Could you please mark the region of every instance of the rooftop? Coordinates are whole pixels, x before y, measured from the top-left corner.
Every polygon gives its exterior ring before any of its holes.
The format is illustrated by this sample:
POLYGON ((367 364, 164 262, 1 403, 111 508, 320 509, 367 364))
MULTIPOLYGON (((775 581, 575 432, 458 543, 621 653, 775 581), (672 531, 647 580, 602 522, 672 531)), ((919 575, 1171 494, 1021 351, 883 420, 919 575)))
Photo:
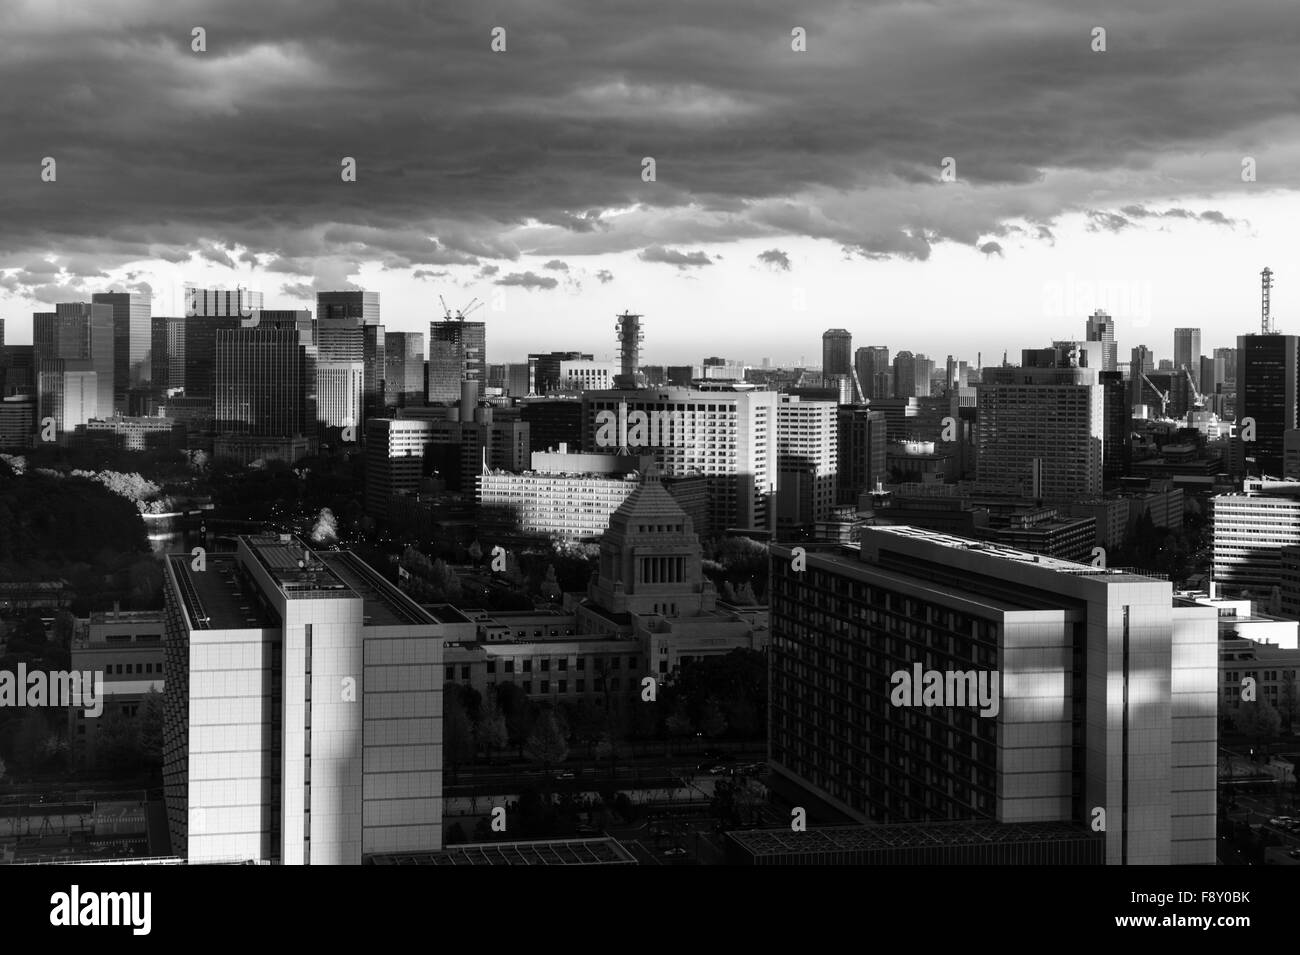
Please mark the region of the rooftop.
POLYGON ((615 839, 606 837, 591 839, 473 844, 449 847, 439 852, 388 853, 367 856, 366 864, 378 865, 636 865, 635 857, 615 839))
POLYGON ((767 856, 824 852, 865 851, 925 847, 949 847, 1066 840, 1085 841, 1101 837, 1074 823, 1054 822, 1012 824, 987 821, 817 828, 795 833, 788 828, 727 832, 728 837, 756 856, 767 856))
POLYGON ((168 561, 177 580, 187 614, 196 629, 234 630, 241 629, 264 629, 277 627, 279 622, 252 593, 253 584, 244 582, 241 576, 237 554, 209 552, 206 556, 206 571, 192 572, 189 555, 171 555, 168 561))

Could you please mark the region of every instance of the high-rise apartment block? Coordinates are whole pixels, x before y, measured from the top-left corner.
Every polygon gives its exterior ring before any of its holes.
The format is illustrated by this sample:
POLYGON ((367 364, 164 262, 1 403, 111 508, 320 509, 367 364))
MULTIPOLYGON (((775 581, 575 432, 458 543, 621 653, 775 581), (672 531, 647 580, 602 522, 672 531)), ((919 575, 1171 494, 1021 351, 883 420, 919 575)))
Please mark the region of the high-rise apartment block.
POLYGON ((1103 860, 1108 864, 1209 864, 1216 860, 1217 694, 1217 612, 1212 608, 1175 606, 1171 583, 906 526, 865 528, 861 546, 808 551, 802 564, 783 544, 772 547, 770 748, 773 788, 825 818, 861 823, 987 822, 1010 826, 1056 822, 1086 833, 1105 817, 1103 860), (940 694, 921 698, 919 683, 933 687, 936 673, 940 694))
POLYGON ((591 391, 583 394, 583 450, 627 450, 654 454, 664 477, 675 477, 699 474, 708 478, 710 493, 710 524, 718 530, 733 527, 771 529, 774 518, 771 499, 777 487, 777 392, 722 384, 713 387, 591 391))
POLYGON ((800 527, 806 528, 828 518, 835 504, 838 464, 838 403, 831 401, 807 401, 791 395, 781 395, 777 410, 777 445, 778 464, 776 522, 778 534, 788 534, 800 527))
POLYGON ((848 375, 852 373, 852 335, 848 330, 840 328, 827 329, 823 334, 822 372, 823 376, 838 375, 848 375))
POLYGON ((1070 502, 1095 496, 1101 492, 1104 434, 1104 396, 1095 368, 996 367, 983 369, 983 382, 978 386, 977 475, 980 484, 1020 488, 1025 495, 1050 501, 1070 502))

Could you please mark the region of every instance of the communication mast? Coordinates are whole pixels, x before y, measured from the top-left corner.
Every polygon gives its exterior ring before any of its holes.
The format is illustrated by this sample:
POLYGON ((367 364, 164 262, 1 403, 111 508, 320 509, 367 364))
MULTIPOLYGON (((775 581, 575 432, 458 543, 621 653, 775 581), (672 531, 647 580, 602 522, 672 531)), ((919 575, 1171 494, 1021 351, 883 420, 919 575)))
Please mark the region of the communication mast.
POLYGON ((637 389, 640 385, 638 373, 640 345, 643 340, 643 332, 640 326, 641 315, 625 312, 617 317, 616 330, 619 347, 620 372, 615 379, 615 387, 619 389, 637 389))
POLYGON ((1270 304, 1270 293, 1272 285, 1272 270, 1266 267, 1261 273, 1262 311, 1261 320, 1261 333, 1265 335, 1275 334, 1272 322, 1270 304))

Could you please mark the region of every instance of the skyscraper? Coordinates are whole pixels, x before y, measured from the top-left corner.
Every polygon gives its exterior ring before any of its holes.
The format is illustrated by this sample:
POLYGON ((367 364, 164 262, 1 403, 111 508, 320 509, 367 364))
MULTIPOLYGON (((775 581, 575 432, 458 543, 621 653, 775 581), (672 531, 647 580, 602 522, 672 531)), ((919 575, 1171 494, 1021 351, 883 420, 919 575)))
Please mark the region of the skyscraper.
POLYGON ((852 335, 848 330, 839 328, 825 330, 822 337, 823 354, 822 361, 822 376, 839 375, 850 375, 852 371, 852 335))
POLYGON ((1151 351, 1144 345, 1138 345, 1131 349, 1129 381, 1132 390, 1130 400, 1132 404, 1144 404, 1148 402, 1143 397, 1149 394, 1151 388, 1143 381, 1142 374, 1149 375, 1155 371, 1154 357, 1151 351))
MULTIPOLYGON (((216 350, 217 332, 235 329, 252 322, 261 312, 263 300, 262 292, 245 289, 206 289, 186 286, 186 309, 182 331, 176 340, 183 343, 183 383, 186 398, 214 402, 216 350)), ((169 330, 169 346, 173 339, 169 330)))
POLYGON ((388 332, 385 336, 385 356, 384 389, 385 405, 392 407, 404 407, 409 404, 422 404, 424 399, 423 367, 425 358, 425 335, 421 332, 388 332))
POLYGON ((145 361, 151 347, 151 296, 141 292, 123 292, 119 293, 94 293, 92 303, 107 305, 112 309, 114 348, 113 379, 113 413, 129 414, 128 390, 146 385, 151 377, 151 369, 145 361))
POLYGON ((1101 493, 1104 433, 1104 397, 1095 368, 1000 367, 983 369, 983 382, 978 386, 977 473, 980 484, 1020 488, 1025 495, 1050 501, 1070 502, 1101 493))
MULTIPOLYGON (((865 528, 860 549, 809 549, 800 565, 789 546, 772 546, 769 742, 772 787, 791 804, 816 807, 827 818, 863 823, 924 823, 981 820, 1004 826, 1059 822, 1094 831, 1105 814, 1102 860, 1108 864, 1215 864, 1218 666, 1217 613, 1212 607, 1176 605, 1171 582, 1079 564, 907 526, 865 528), (920 698, 921 674, 938 674, 941 699, 920 698), (996 681, 996 690, 977 701, 973 689, 996 681), (900 694, 900 674, 912 683, 912 692, 900 694)), ((930 827, 924 834, 926 846, 942 846, 943 833, 930 827)))
POLYGON ((313 344, 310 312, 262 313, 258 326, 223 329, 216 332, 214 413, 216 430, 238 434, 283 437, 317 434, 317 346, 313 344))
POLYGON ((836 500, 838 453, 837 401, 804 401, 795 396, 782 394, 777 409, 778 468, 776 520, 778 534, 787 535, 800 526, 807 527, 828 518, 836 500))
POLYGON ((366 332, 380 326, 362 326, 358 318, 337 314, 341 307, 335 306, 336 314, 330 317, 318 317, 316 333, 317 351, 317 383, 318 417, 323 426, 333 428, 354 427, 361 433, 363 418, 363 396, 366 380, 366 332))
POLYGON ((486 380, 486 326, 484 322, 451 319, 431 321, 430 325, 429 348, 429 367, 427 399, 429 403, 451 405, 459 402, 461 395, 460 382, 466 380, 476 382, 481 397, 486 380))
POLYGON ((1174 348, 1173 371, 1178 372, 1185 368, 1193 375, 1199 376, 1201 351, 1201 334, 1199 328, 1174 328, 1174 348))
POLYGON ((1118 368, 1114 321, 1104 310, 1098 309, 1086 321, 1086 341, 1103 343, 1101 371, 1116 371, 1118 368))
POLYGON ((837 504, 856 504, 861 493, 872 489, 886 477, 887 427, 885 411, 856 407, 841 407, 837 411, 837 485, 837 504))
POLYGON ((1300 368, 1297 336, 1273 333, 1238 336, 1236 409, 1237 419, 1236 450, 1239 457, 1255 457, 1257 473, 1277 477, 1282 473, 1284 431, 1296 428, 1300 415, 1300 368))
POLYGON ((54 313, 33 313, 33 354, 38 383, 38 417, 54 417, 57 431, 70 431, 94 417, 109 417, 113 414, 114 338, 113 308, 106 304, 80 303, 59 303, 54 313))
POLYGON ((863 390, 863 397, 868 400, 893 397, 892 371, 888 346, 865 346, 857 349, 855 353, 855 364, 859 382, 863 390))
MULTIPOLYGON (((355 359, 363 362, 362 391, 362 409, 356 417, 356 426, 360 428, 361 418, 381 414, 384 405, 383 382, 385 367, 386 330, 380 322, 380 301, 378 292, 359 290, 317 292, 317 317, 323 331, 327 326, 334 330, 331 334, 342 337, 344 328, 354 328, 361 347, 355 359)), ((331 365, 330 377, 338 377, 335 370, 331 365)), ((346 360, 351 361, 351 345, 347 345, 349 356, 346 360)), ((335 356, 327 359, 332 362, 343 360, 335 356)), ((324 350, 327 346, 322 342, 318 342, 324 350)))

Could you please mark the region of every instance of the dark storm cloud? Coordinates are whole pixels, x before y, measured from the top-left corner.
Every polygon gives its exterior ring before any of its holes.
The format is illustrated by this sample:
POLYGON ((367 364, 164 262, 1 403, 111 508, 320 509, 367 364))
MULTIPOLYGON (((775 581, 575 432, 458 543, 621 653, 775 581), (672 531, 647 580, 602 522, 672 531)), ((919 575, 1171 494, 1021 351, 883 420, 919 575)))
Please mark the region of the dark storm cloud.
POLYGON ((790 260, 788 254, 779 249, 770 249, 758 254, 757 259, 773 268, 785 271, 789 271, 791 267, 790 260))
POLYGON ((558 280, 552 277, 539 276, 530 271, 520 273, 512 273, 496 280, 494 284, 504 286, 513 286, 534 289, 554 289, 558 284, 558 280))
POLYGON ((544 268, 549 270, 562 271, 566 272, 569 271, 569 266, 563 261, 557 259, 553 259, 545 263, 544 268))
POLYGON ((987 256, 996 255, 1003 258, 1003 249, 1001 245, 995 241, 989 241, 979 245, 977 250, 987 256))
POLYGON ((1119 210, 1126 216, 1133 219, 1169 218, 1187 220, 1196 220, 1232 227, 1238 224, 1238 220, 1233 219, 1216 210, 1206 210, 1199 213, 1183 208, 1176 207, 1163 210, 1152 210, 1139 205, 1128 205, 1119 210))
MULTIPOLYGON (((283 3, 120 0, 81 9, 35 0, 12 0, 4 12, 0 69, 0 204, 0 264, 46 252, 92 254, 104 269, 142 258, 252 265, 263 254, 298 277, 355 274, 360 262, 424 269, 518 260, 521 255, 566 256, 793 234, 828 239, 855 256, 927 258, 935 242, 977 243, 1011 219, 1045 230, 1060 214, 1238 187, 1241 156, 1259 158, 1260 186, 1295 187, 1300 149, 1293 64, 1300 54, 1292 0, 1259 0, 1231 8, 1215 0, 1157 0, 1138 6, 1113 0, 1081 9, 1069 0, 844 4, 820 0, 793 9, 738 0, 611 5, 607 0, 506 0, 493 7, 401 1, 289 0, 283 3), (1108 27, 1108 53, 1090 51, 1093 24, 1108 27), (508 28, 508 52, 490 52, 490 29, 508 28), (790 51, 790 28, 807 28, 807 53, 790 51), (58 181, 40 182, 42 156, 57 158, 58 181), (942 158, 955 159, 957 183, 937 182, 942 158), (191 52, 190 28, 207 29, 207 53, 191 52), (640 179, 644 156, 657 158, 657 182, 640 179), (343 157, 356 160, 356 182, 339 178, 343 157)), ((1096 229, 1125 228, 1114 219, 1092 220, 1096 229)))
POLYGON ((701 251, 688 253, 655 245, 642 250, 638 256, 642 261, 670 264, 680 268, 708 266, 713 264, 708 255, 701 251))

